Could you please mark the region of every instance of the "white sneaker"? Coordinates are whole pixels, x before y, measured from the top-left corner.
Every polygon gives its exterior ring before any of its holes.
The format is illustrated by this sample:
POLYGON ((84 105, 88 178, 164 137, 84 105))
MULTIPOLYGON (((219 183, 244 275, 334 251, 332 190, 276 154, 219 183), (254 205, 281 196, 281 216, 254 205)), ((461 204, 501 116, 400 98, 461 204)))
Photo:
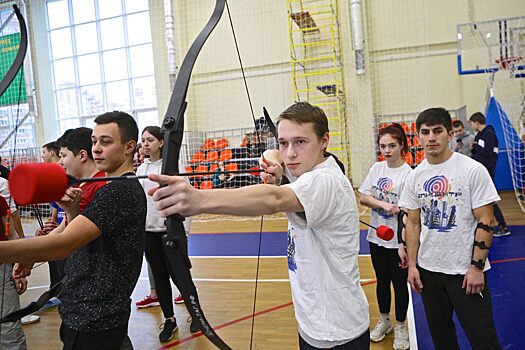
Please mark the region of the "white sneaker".
POLYGON ((384 339, 387 334, 391 333, 393 329, 390 320, 384 321, 384 320, 380 318, 377 324, 374 329, 370 332, 370 340, 374 342, 379 342, 384 339))
POLYGON ((22 325, 30 324, 38 322, 40 320, 40 316, 36 315, 31 315, 31 314, 26 316, 22 318, 21 317, 21 321, 22 325))
POLYGON ((410 345, 409 339, 408 332, 404 324, 397 324, 395 327, 394 332, 394 336, 393 349, 396 350, 405 350, 409 349, 410 345))

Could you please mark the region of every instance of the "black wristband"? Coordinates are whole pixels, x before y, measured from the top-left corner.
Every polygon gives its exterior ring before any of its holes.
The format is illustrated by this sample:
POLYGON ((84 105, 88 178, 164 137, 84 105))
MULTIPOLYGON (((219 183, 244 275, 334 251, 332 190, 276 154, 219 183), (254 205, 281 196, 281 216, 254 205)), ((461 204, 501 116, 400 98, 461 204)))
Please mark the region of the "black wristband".
POLYGON ((476 229, 480 228, 488 232, 493 232, 494 227, 485 224, 481 222, 479 222, 476 227, 476 229))
POLYGON ((485 266, 485 262, 482 260, 477 260, 472 259, 471 261, 471 265, 473 265, 480 270, 483 271, 485 266))
POLYGON ((487 250, 490 249, 490 246, 487 246, 485 242, 486 241, 476 241, 475 239, 474 244, 474 246, 476 246, 480 248, 481 249, 487 250))
POLYGON ((405 227, 405 225, 403 221, 404 216, 408 215, 407 214, 405 211, 401 210, 400 211, 398 214, 397 221, 398 225, 397 232, 398 244, 403 244, 406 248, 406 242, 403 238, 402 236, 402 232, 405 227))

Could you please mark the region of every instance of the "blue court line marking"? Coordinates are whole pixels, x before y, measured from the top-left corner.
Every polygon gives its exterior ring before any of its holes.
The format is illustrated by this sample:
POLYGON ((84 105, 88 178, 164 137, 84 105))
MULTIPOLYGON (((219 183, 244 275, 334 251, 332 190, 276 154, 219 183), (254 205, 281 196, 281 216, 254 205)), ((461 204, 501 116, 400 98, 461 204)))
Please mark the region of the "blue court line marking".
MULTIPOLYGON (((189 237, 188 249, 190 257, 209 256, 242 256, 246 257, 251 256, 256 257, 258 253, 259 232, 244 232, 242 233, 207 233, 191 234, 189 237)), ((261 256, 272 256, 274 257, 287 255, 287 232, 262 232, 261 245, 261 256)), ((360 233, 360 246, 359 255, 365 255, 370 254, 368 243, 366 239, 367 230, 362 230, 360 233)))

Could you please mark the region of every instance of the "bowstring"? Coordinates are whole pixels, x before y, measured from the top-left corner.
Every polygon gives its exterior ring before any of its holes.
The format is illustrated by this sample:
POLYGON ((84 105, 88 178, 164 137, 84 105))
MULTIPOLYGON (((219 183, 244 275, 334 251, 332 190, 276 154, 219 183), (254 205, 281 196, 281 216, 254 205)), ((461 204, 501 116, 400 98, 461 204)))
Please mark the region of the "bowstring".
MULTIPOLYGON (((41 262, 37 264, 30 269, 29 270, 31 271, 46 263, 45 261, 43 262, 41 262)), ((12 276, 8 280, 3 283, 3 285, 5 285, 10 282, 15 280, 14 279, 12 276)))
MULTIPOLYGON (((20 111, 22 84, 23 80, 22 77, 24 70, 23 64, 19 71, 14 77, 19 76, 19 80, 18 93, 16 113, 15 124, 15 129, 13 141, 13 151, 11 159, 11 168, 14 167, 16 159, 18 124, 20 111)), ((1 293, 2 293, 0 309, 0 317, 4 318, 3 317, 4 298, 5 288, 6 284, 14 281, 12 276, 6 281, 5 275, 7 270, 7 263, 3 263, 3 271, 2 275, 3 280, 1 293)), ((6 223, 6 229, 10 229, 11 223, 11 217, 12 216, 8 215, 6 223)), ((8 209, 9 211, 11 206, 13 202, 11 194, 9 194, 8 209)), ((2 335, 1 326, 2 326, 0 323, 0 345, 1 343, 1 333, 2 335)), ((5 234, 7 238, 11 233, 6 231, 5 234)))
MULTIPOLYGON (((237 55, 239 62, 244 84, 245 89, 251 113, 251 116, 254 124, 258 145, 259 145, 258 150, 262 154, 262 147, 261 138, 258 130, 250 94, 249 91, 246 77, 235 32, 233 22, 228 3, 228 1, 225 1, 228 17, 235 45, 237 55)), ((258 250, 256 266, 256 272, 254 292, 254 296, 252 312, 251 330, 250 339, 250 345, 249 349, 251 350, 253 345, 254 324, 255 320, 256 304, 258 285, 260 262, 262 239, 262 234, 264 219, 264 215, 261 215, 259 234, 258 250)))
POLYGON ((42 218, 42 216, 38 208, 37 204, 33 204, 32 207, 33 210, 35 214, 36 219, 39 225, 41 230, 45 229, 44 228, 44 224, 42 218))
MULTIPOLYGON (((33 203, 32 208, 35 214, 35 216, 41 230, 43 231, 44 229, 43 215, 41 213, 39 209, 37 204, 34 204, 33 203)), ((43 261, 29 269, 31 271, 46 263, 48 261, 43 261)))

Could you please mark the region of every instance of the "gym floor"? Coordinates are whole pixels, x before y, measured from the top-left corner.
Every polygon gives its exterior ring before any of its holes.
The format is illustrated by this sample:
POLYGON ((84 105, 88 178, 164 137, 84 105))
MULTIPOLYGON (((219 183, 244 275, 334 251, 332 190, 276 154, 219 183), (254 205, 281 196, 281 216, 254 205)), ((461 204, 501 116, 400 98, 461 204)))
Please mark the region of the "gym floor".
MULTIPOLYGON (((189 244, 189 250, 193 266, 192 272, 206 317, 222 339, 234 349, 298 349, 297 329, 292 306, 286 259, 286 220, 264 220, 253 335, 251 341, 251 332, 260 221, 256 220, 198 222, 193 223, 189 244)), ((490 254, 492 268, 488 273, 494 311, 494 317, 502 347, 506 349, 525 349, 525 334, 520 330, 525 321, 525 302, 522 297, 525 284, 522 273, 525 261, 525 218, 514 198, 514 193, 503 192, 501 206, 512 231, 510 236, 495 238, 490 254)), ((216 348, 200 333, 191 334, 189 330, 188 313, 182 303, 174 307, 179 329, 171 341, 162 345, 158 339, 159 327, 164 320, 159 306, 140 310, 133 307, 129 327, 129 335, 136 349, 212 349, 216 348)), ((39 312, 40 322, 24 326, 29 349, 61 349, 61 344, 58 334, 60 319, 56 308, 39 312)), ((432 343, 428 331, 420 296, 413 291, 408 318, 412 349, 431 349, 432 343)), ((362 284, 370 304, 371 328, 375 325, 379 316, 375 293, 375 276, 370 260, 366 238, 366 230, 362 226, 359 264, 362 284)), ((30 290, 20 297, 22 307, 36 299, 49 285, 47 263, 35 269, 30 279, 30 290)), ((133 304, 149 293, 149 287, 146 264, 132 296, 133 304)), ((371 349, 392 349, 393 332, 380 343, 371 343, 371 349)), ((461 349, 470 349, 465 335, 457 326, 461 349)), ((26 226, 26 232, 30 232, 31 228, 26 226)))

